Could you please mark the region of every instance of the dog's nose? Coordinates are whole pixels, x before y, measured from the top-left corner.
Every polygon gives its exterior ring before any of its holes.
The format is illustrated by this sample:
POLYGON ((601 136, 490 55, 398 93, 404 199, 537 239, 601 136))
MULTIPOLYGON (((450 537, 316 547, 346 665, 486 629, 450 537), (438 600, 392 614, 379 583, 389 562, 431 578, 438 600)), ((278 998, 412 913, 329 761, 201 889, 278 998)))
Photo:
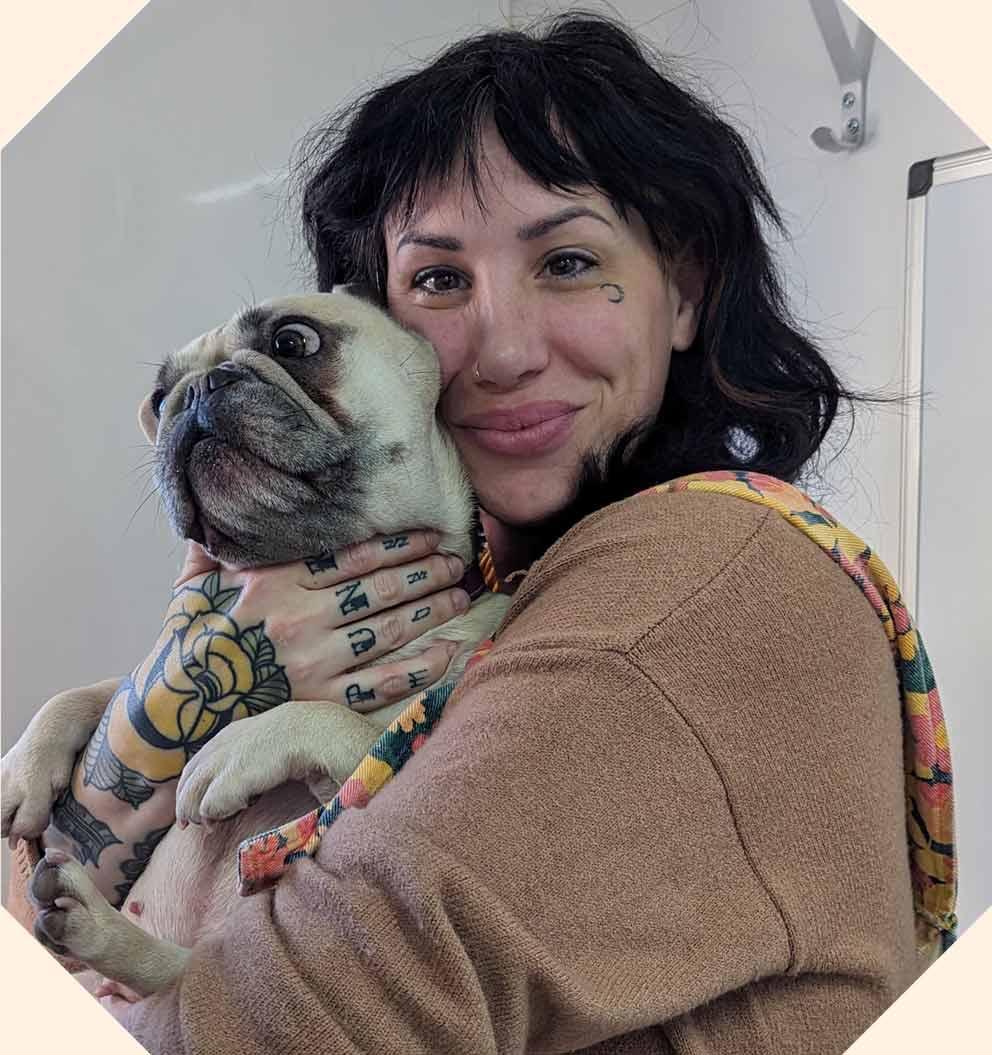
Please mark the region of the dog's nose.
POLYGON ((214 392, 226 386, 243 379, 247 376, 244 370, 236 364, 231 362, 224 362, 209 371, 188 386, 184 404, 184 409, 190 409, 214 392))

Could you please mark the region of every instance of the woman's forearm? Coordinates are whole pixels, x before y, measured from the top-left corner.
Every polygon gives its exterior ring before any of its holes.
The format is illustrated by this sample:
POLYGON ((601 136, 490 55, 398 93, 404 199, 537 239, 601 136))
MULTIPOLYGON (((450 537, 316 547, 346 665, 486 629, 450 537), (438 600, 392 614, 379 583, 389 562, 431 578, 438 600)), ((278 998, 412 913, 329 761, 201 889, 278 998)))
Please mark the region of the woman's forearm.
POLYGON ((176 778, 153 783, 142 771, 142 760, 131 757, 125 762, 110 747, 108 731, 112 722, 120 721, 130 679, 125 679, 108 706, 98 727, 78 759, 69 785, 53 804, 51 824, 42 838, 42 846, 63 849, 73 854, 87 869, 96 884, 112 904, 121 905, 133 883, 141 873, 155 846, 174 822, 176 778))
POLYGON ((175 592, 157 646, 143 664, 121 683, 75 767, 70 785, 57 799, 43 845, 67 849, 84 864, 97 886, 113 904, 121 904, 158 844, 174 822, 177 781, 188 758, 231 721, 266 710, 290 698, 290 685, 261 623, 245 628, 229 615, 241 591, 239 587, 223 588, 216 572, 175 592))

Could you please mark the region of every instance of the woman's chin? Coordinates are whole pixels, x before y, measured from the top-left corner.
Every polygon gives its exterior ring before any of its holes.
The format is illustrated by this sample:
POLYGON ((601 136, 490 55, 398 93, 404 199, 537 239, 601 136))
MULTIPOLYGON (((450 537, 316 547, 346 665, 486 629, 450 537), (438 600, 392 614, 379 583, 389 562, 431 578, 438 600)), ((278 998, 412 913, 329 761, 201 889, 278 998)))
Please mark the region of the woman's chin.
POLYGON ((481 504, 488 514, 507 527, 525 531, 529 528, 538 528, 568 505, 571 498, 571 491, 556 480, 542 493, 517 494, 492 488, 479 489, 477 493, 481 504))

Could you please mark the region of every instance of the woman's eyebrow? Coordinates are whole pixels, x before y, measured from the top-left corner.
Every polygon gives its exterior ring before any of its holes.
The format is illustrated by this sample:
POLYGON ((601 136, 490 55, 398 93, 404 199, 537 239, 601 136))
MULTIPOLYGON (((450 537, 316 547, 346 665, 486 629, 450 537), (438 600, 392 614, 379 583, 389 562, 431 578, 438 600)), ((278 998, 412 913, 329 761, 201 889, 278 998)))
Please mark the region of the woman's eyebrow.
POLYGON ((542 237, 554 229, 574 219, 581 217, 590 217, 603 223, 612 229, 613 225, 602 215, 590 208, 582 206, 569 206, 547 217, 537 220, 518 229, 517 237, 522 240, 527 241, 542 237))
POLYGON ((409 230, 402 235, 397 244, 397 251, 409 244, 419 245, 454 252, 461 251, 464 247, 461 241, 453 237, 423 233, 416 230, 409 230))
MULTIPOLYGON (((579 206, 570 206, 546 217, 536 220, 517 229, 517 236, 520 240, 529 241, 542 237, 559 226, 581 217, 589 217, 599 221, 612 229, 613 225, 599 213, 587 207, 579 206)), ((397 251, 410 244, 428 247, 453 252, 458 252, 464 249, 463 243, 455 237, 425 233, 414 229, 403 233, 397 244, 397 251)))

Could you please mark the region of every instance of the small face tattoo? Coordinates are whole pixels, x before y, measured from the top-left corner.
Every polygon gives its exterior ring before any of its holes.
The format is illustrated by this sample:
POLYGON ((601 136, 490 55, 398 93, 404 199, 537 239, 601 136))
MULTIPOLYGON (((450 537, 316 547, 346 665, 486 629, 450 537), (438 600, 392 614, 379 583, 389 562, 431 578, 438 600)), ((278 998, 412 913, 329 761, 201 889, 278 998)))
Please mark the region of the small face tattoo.
POLYGON ((610 290, 614 292, 608 298, 611 303, 619 303, 623 301, 625 294, 623 289, 620 285, 613 283, 606 283, 598 287, 602 290, 610 290))

